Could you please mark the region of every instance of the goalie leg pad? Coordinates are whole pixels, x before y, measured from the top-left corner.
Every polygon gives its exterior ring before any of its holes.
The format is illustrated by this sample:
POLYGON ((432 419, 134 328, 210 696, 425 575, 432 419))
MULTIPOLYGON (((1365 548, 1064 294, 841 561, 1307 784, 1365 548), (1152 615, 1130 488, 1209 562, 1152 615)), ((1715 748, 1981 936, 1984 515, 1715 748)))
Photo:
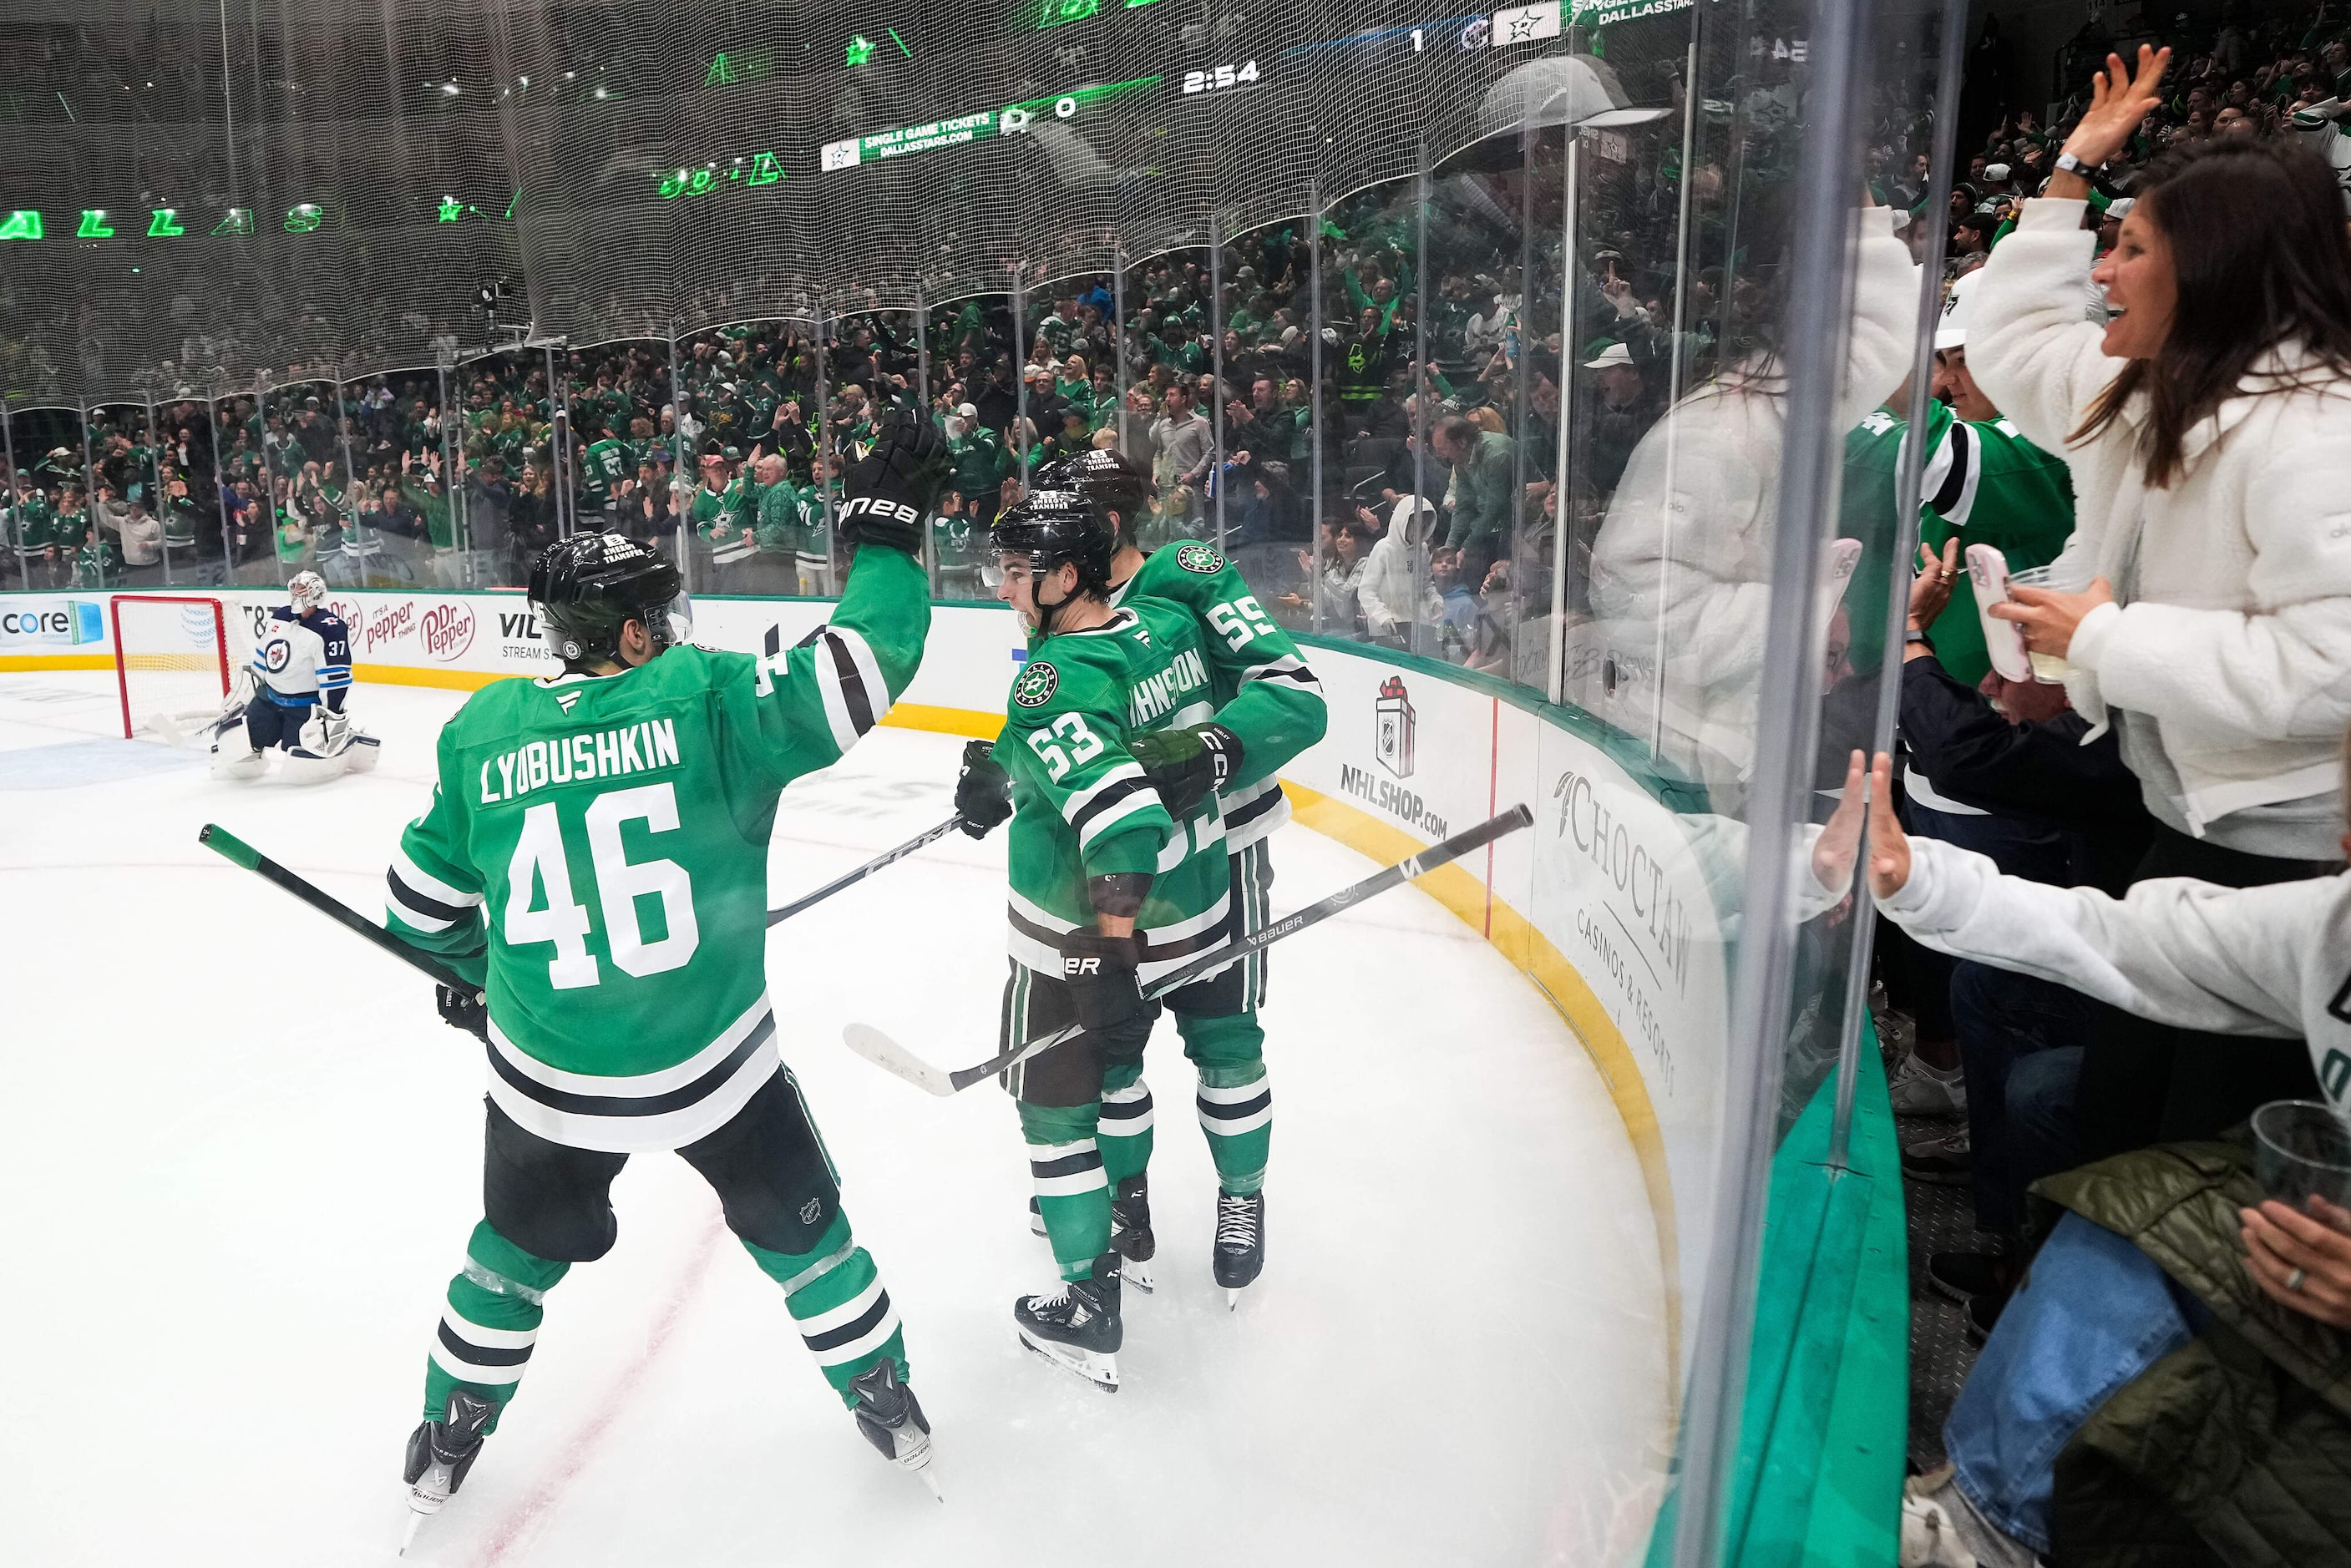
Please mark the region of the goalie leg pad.
POLYGON ((212 776, 218 779, 235 781, 251 780, 261 775, 267 766, 266 754, 243 744, 238 737, 231 735, 226 749, 215 749, 210 767, 212 776))
POLYGON ((324 756, 298 746, 286 752, 280 769, 283 779, 289 784, 308 785, 329 782, 341 775, 348 768, 349 759, 347 752, 324 756))
POLYGON ((344 755, 349 772, 362 773, 372 771, 381 757, 381 742, 379 738, 354 730, 351 733, 344 755))

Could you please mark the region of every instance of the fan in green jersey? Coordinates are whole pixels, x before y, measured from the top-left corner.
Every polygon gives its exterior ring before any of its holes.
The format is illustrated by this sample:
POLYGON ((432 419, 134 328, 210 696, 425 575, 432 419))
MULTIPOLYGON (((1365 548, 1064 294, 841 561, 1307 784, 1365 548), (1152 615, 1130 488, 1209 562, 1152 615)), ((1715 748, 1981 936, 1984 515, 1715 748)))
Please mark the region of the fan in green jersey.
POLYGON ((448 1290, 427 1370, 424 1421, 411 1439, 406 1473, 416 1514, 434 1512, 455 1490, 530 1360, 547 1293, 575 1263, 602 1257, 617 1234, 607 1190, 631 1153, 674 1149, 718 1190, 727 1221, 760 1268, 779 1282, 802 1340, 877 1449, 909 1469, 928 1463, 927 1426, 910 1391, 899 1320, 870 1255, 853 1240, 831 1163, 778 1048, 764 973, 768 846, 780 791, 793 779, 832 763, 881 721, 918 665, 930 618, 919 531, 943 475, 943 441, 926 424, 900 423, 849 477, 857 557, 834 618, 794 648, 758 658, 690 646, 673 619, 679 574, 647 545, 615 535, 581 534, 548 548, 533 568, 529 594, 562 675, 496 681, 474 695, 441 732, 433 804, 404 833, 389 874, 389 929, 484 987, 486 1005, 444 992, 444 1014, 484 1038, 489 1064, 484 1218, 448 1290))
POLYGON ((1221 821, 1213 790, 1171 800, 1147 777, 1130 750, 1136 736, 1207 716, 1208 670, 1189 616, 1150 600, 1114 609, 1108 601, 1111 540, 1073 494, 1038 491, 997 521, 990 576, 1037 638, 1013 688, 994 758, 1010 776, 1008 981, 1002 1017, 1007 1046, 1078 1023, 1081 1034, 1011 1068, 1005 1080, 1019 1103, 1040 1218, 1064 1280, 1061 1290, 1015 1302, 1016 1324, 1029 1348, 1107 1388, 1116 1388, 1123 1251, 1113 1245, 1113 1183, 1140 1172, 1113 1167, 1141 1154, 1135 1137, 1099 1138, 1110 1106, 1129 1104, 1155 1012, 1139 988, 1228 938, 1232 919, 1221 821))
POLYGON ((608 530, 612 524, 615 503, 623 482, 636 472, 624 442, 610 434, 601 417, 592 413, 583 418, 583 433, 590 438, 581 455, 581 469, 579 492, 581 527, 608 530))
MULTIPOLYGON (((1274 773, 1323 735, 1328 716, 1322 689, 1290 638, 1267 616, 1241 576, 1219 552, 1204 543, 1183 543, 1144 555, 1129 524, 1147 504, 1151 476, 1142 465, 1111 450, 1083 452, 1054 471, 1049 483, 1081 494, 1097 525, 1113 538, 1111 606, 1154 601, 1188 615, 1208 668, 1213 715, 1138 735, 1131 751, 1164 794, 1182 798, 1212 789, 1219 799, 1237 935, 1259 930, 1270 918, 1270 867, 1266 840, 1290 815, 1274 773)), ((1255 1281, 1263 1262, 1262 1189, 1270 1140, 1271 1105, 1258 1014, 1266 992, 1263 953, 1170 999, 1186 1051, 1198 1072, 1195 1113, 1207 1137, 1219 1180, 1218 1219, 1211 1268, 1218 1282, 1233 1293, 1255 1281)), ((1119 1196, 1148 1218, 1144 1171, 1150 1149, 1153 1104, 1140 1078, 1105 1106, 1104 1127, 1132 1129, 1137 1150, 1118 1163, 1135 1173, 1119 1196)))

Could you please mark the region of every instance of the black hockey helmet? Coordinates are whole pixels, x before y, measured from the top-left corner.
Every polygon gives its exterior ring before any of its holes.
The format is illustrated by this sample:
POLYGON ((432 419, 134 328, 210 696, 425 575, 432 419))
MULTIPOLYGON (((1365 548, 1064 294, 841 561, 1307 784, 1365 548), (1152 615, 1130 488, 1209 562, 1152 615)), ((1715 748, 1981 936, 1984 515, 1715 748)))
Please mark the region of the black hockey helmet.
POLYGON ((1115 546, 1113 532, 1074 491, 1034 490, 996 519, 992 528, 993 555, 983 565, 983 579, 995 587, 1002 582, 1002 558, 1007 556, 1024 556, 1033 578, 1041 579, 1066 562, 1076 567, 1078 581, 1074 593, 1049 603, 1039 597, 1040 630, 1050 636, 1059 611, 1073 598, 1083 595, 1105 599, 1111 591, 1111 564, 1115 546))
POLYGON ((1151 493, 1150 471, 1138 462, 1112 449, 1087 449, 1050 467, 1038 476, 1044 489, 1075 491, 1102 522, 1110 524, 1110 512, 1116 512, 1119 520, 1114 526, 1131 541, 1134 526, 1151 493))
POLYGON ((617 534, 584 533, 551 544, 539 554, 532 567, 528 590, 549 648, 569 670, 617 659, 622 629, 629 619, 643 622, 656 654, 691 636, 690 610, 677 567, 646 545, 617 534))

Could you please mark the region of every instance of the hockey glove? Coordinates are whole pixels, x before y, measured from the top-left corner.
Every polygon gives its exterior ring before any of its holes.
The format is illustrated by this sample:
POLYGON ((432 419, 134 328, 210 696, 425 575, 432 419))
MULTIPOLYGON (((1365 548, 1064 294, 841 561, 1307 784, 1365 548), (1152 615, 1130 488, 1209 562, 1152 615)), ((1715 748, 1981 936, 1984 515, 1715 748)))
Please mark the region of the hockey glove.
POLYGON ((1225 788, 1242 763, 1243 748, 1239 739, 1225 727, 1215 722, 1132 736, 1128 749, 1157 791, 1169 813, 1179 821, 1192 815, 1212 792, 1225 788))
POLYGON ((1139 1054, 1148 1040, 1155 1012, 1141 995, 1136 971, 1140 949, 1134 937, 1112 937, 1083 930, 1064 934, 1060 944, 1063 981, 1069 991, 1077 1023, 1098 1040, 1106 1052, 1123 1054, 1139 1054))
POLYGON ((342 752, 350 742, 350 719, 345 713, 327 707, 322 703, 313 709, 312 715, 300 728, 298 739, 302 747, 319 757, 331 757, 342 752))
POLYGON ((954 798, 956 814, 962 818, 961 829, 966 835, 978 840, 1011 815, 1008 773, 992 758, 993 742, 975 738, 965 746, 954 798))
POLYGON ((488 1023, 486 1002, 478 999, 479 993, 435 984, 436 1005, 444 1023, 473 1033, 486 1044, 488 1041, 488 1023))
POLYGON ((838 520, 842 538, 852 545, 870 541, 919 557, 922 552, 922 532, 946 472, 946 440, 927 419, 901 413, 883 427, 869 454, 849 470, 844 484, 847 498, 838 520))

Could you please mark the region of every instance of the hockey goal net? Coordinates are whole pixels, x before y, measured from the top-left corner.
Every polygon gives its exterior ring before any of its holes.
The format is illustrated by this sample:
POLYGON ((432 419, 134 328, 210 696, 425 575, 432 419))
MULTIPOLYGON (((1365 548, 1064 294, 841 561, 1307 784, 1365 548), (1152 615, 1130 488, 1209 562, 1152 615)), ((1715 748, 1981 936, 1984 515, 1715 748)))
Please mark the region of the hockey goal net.
POLYGON ((111 599, 111 621, 125 737, 130 739, 141 732, 158 732, 155 718, 197 720, 218 714, 231 686, 225 611, 220 601, 211 597, 127 595, 111 599))

